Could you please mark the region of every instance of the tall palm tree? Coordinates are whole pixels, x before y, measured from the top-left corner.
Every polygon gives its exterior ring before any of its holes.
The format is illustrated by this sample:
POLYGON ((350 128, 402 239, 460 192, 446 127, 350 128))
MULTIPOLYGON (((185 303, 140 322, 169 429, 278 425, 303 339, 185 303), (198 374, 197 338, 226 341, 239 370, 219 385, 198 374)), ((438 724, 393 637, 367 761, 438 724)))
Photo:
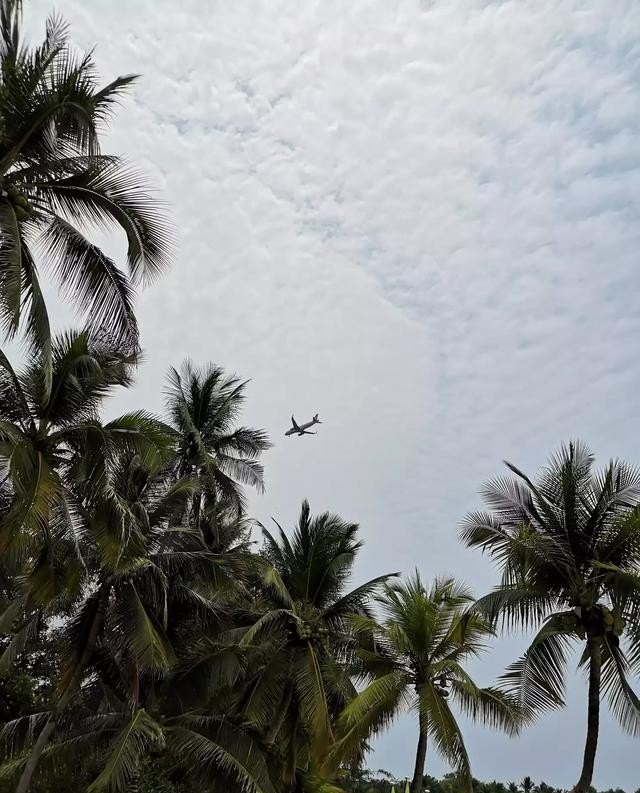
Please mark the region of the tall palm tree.
POLYGON ((180 372, 172 368, 169 373, 169 384, 167 390, 167 406, 173 427, 180 436, 176 465, 176 476, 197 474, 201 482, 200 494, 193 504, 193 518, 211 541, 215 540, 217 511, 221 505, 226 508, 233 507, 238 514, 242 513, 245 505, 242 484, 262 490, 264 486, 263 469, 258 457, 271 445, 264 431, 236 425, 244 402, 247 382, 240 381, 235 375, 226 375, 222 368, 210 364, 198 369, 188 360, 183 363, 180 372))
POLYGON ((464 669, 464 662, 481 654, 493 632, 487 620, 470 610, 474 600, 467 588, 451 579, 437 579, 428 590, 417 572, 406 581, 387 584, 379 601, 383 614, 382 622, 358 619, 359 631, 373 635, 375 652, 361 653, 374 679, 345 709, 340 718, 343 744, 358 744, 371 732, 388 724, 404 708, 413 708, 418 714, 419 734, 411 793, 422 793, 428 741, 431 736, 439 753, 456 769, 466 790, 471 790, 471 769, 462 734, 451 707, 453 701, 468 716, 513 734, 518 730, 521 717, 516 700, 494 688, 480 688, 464 669))
POLYGON ((506 464, 515 477, 499 477, 488 483, 482 492, 492 512, 469 514, 460 533, 466 545, 482 549, 498 562, 502 570, 502 582, 497 589, 478 603, 493 618, 502 613, 506 625, 541 626, 525 654, 505 672, 505 680, 526 707, 536 711, 563 706, 566 668, 570 648, 581 647, 580 665, 589 671, 587 734, 581 773, 574 791, 584 793, 590 788, 597 747, 601 696, 607 696, 611 709, 623 728, 634 736, 640 735, 640 701, 629 686, 629 675, 640 672, 640 513, 637 507, 640 496, 640 471, 614 459, 602 472, 594 471, 594 457, 582 442, 570 442, 554 454, 535 482, 511 464, 506 464))
POLYGON ((241 704, 245 720, 261 735, 268 746, 290 747, 289 766, 284 775, 287 784, 295 783, 299 771, 322 774, 334 742, 335 721, 338 713, 356 692, 350 677, 349 660, 353 653, 354 636, 349 623, 353 615, 367 616, 372 597, 389 576, 376 578, 345 592, 356 555, 362 544, 357 538, 358 526, 330 513, 312 516, 306 499, 291 539, 278 524, 278 538, 263 527, 265 565, 262 571, 262 583, 267 600, 257 600, 256 608, 263 613, 244 635, 241 646, 255 649, 260 662, 251 680, 241 704))
POLYGON ((76 56, 68 43, 66 24, 56 15, 47 20, 45 39, 39 47, 29 48, 21 40, 21 0, 0 0, 0 320, 9 336, 23 326, 35 348, 46 352, 50 342, 49 319, 42 295, 34 250, 39 246, 58 281, 94 330, 108 326, 119 342, 135 348, 139 337, 133 309, 132 282, 147 281, 167 265, 168 235, 162 215, 140 176, 116 157, 100 154, 99 134, 123 91, 135 80, 134 76, 119 77, 100 89, 91 55, 76 56), (120 226, 128 240, 128 276, 85 235, 83 226, 120 226))

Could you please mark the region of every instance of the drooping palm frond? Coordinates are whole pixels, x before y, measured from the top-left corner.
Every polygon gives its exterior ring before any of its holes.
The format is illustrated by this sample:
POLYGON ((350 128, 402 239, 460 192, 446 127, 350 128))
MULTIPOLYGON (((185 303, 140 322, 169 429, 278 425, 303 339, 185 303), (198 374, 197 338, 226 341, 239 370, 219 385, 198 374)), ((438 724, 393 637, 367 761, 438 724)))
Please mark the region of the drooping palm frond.
POLYGON ((410 684, 405 673, 401 671, 395 670, 385 675, 378 677, 343 709, 338 722, 339 740, 335 751, 341 758, 355 750, 366 740, 391 724, 403 707, 408 707, 407 689, 410 684))
POLYGON ((608 699, 611 710, 614 716, 626 732, 634 737, 640 736, 640 699, 633 690, 629 681, 631 671, 629 661, 620 647, 607 642, 603 661, 602 680, 602 693, 608 699))
POLYGON ((519 697, 523 706, 535 710, 547 710, 564 706, 564 697, 567 656, 575 636, 560 617, 553 616, 544 625, 531 643, 527 651, 520 659, 509 666, 503 677, 510 691, 519 697))
POLYGON ((433 682, 428 682, 420 693, 418 707, 420 715, 428 719, 428 735, 434 742, 439 753, 455 770, 460 782, 464 789, 470 793, 472 786, 471 766, 460 728, 446 700, 433 682))
POLYGON ((112 793, 123 793, 131 788, 132 784, 136 781, 141 763, 150 751, 162 749, 164 745, 164 735, 161 727, 143 708, 135 712, 129 721, 115 738, 109 750, 106 762, 99 775, 91 784, 88 789, 88 793, 101 793, 105 791, 112 793))
POLYGON ((259 748, 246 734, 221 718, 204 716, 180 717, 167 725, 166 731, 168 748, 177 762, 186 767, 195 775, 200 774, 205 778, 213 772, 225 774, 233 784, 246 793, 277 793, 270 778, 266 762, 259 748))
POLYGON ((137 346, 138 334, 137 322, 133 310, 133 289, 126 277, 113 262, 97 246, 90 242, 73 226, 62 218, 55 216, 41 237, 41 244, 46 255, 53 265, 53 273, 62 285, 66 294, 75 304, 77 313, 88 318, 88 327, 94 331, 108 326, 117 338, 125 340, 133 347, 137 346))
POLYGON ((500 729, 511 735, 516 735, 525 721, 525 713, 518 698, 499 689, 491 687, 479 688, 464 672, 460 675, 458 671, 459 680, 452 674, 451 689, 454 700, 467 717, 475 721, 479 721, 493 729, 500 729))

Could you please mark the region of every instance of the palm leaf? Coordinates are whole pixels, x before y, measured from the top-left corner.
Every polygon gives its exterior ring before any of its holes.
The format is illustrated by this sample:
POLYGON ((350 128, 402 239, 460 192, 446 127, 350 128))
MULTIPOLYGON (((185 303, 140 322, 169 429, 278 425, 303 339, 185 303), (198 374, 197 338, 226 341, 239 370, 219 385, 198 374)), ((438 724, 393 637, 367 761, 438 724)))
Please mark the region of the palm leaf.
POLYGON ((170 725, 166 729, 168 746, 177 763, 186 768, 194 775, 201 775, 210 780, 212 773, 227 775, 243 793, 277 793, 270 779, 265 758, 252 740, 237 728, 222 719, 213 717, 182 717, 175 726, 170 725))
POLYGON ((133 716, 113 742, 106 764, 100 774, 91 784, 88 789, 88 793, 100 793, 105 790, 111 793, 122 793, 131 789, 132 783, 136 780, 141 762, 146 758, 150 751, 161 749, 165 741, 160 725, 143 709, 139 709, 133 716))
POLYGON ((333 742, 333 733, 322 672, 320 659, 317 650, 308 642, 304 650, 296 661, 293 672, 295 683, 296 698, 299 704, 303 719, 311 737, 311 751, 316 760, 323 760, 329 748, 333 742))
POLYGON ((439 754, 455 769, 461 785, 466 792, 471 793, 472 785, 470 762, 459 726, 447 702, 436 689, 433 683, 428 683, 419 694, 419 712, 421 717, 426 720, 429 735, 434 741, 439 754))
POLYGON ((473 721, 479 721, 493 729, 502 729, 510 735, 517 735, 523 723, 527 721, 526 716, 522 709, 519 699, 496 688, 478 688, 468 675, 463 674, 459 680, 451 679, 451 688, 454 698, 465 714, 473 721))
POLYGON ((517 696, 522 707, 527 711, 547 710, 562 707, 564 703, 565 677, 567 654, 572 641, 576 638, 574 634, 568 633, 566 627, 558 615, 553 615, 540 630, 525 653, 520 659, 509 666, 501 678, 505 682, 508 692, 517 696))
POLYGON ((399 671, 393 671, 374 680, 350 702, 346 706, 341 713, 338 722, 338 740, 336 750, 342 760, 342 755, 347 754, 359 747, 364 740, 386 727, 394 720, 405 701, 405 691, 409 683, 405 674, 399 671))
POLYGON ((4 328, 8 335, 16 334, 19 325, 22 299, 22 241, 18 222, 13 206, 0 198, 0 305, 4 328))
POLYGON ((111 332, 117 340, 133 348, 138 344, 138 330, 133 308, 133 290, 127 279, 114 263, 97 246, 90 243, 78 230, 57 215, 48 226, 41 240, 47 256, 53 264, 55 276, 63 286, 65 292, 73 297, 77 310, 88 316, 88 328, 98 330, 108 325, 111 332))
POLYGON ((12 638, 0 657, 0 674, 6 674, 10 669, 29 644, 38 634, 42 622, 42 618, 39 611, 21 626, 19 630, 13 634, 12 638))

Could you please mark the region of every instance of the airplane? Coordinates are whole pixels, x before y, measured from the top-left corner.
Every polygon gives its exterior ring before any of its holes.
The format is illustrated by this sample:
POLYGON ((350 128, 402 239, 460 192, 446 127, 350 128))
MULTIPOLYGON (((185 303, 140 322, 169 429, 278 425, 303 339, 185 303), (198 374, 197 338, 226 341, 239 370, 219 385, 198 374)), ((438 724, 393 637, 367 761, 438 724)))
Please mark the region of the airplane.
POLYGON ((319 419, 316 413, 310 421, 301 425, 297 424, 293 416, 291 417, 292 423, 292 428, 285 433, 285 436, 297 435, 301 436, 305 434, 318 434, 315 432, 309 432, 308 429, 312 426, 316 424, 322 423, 319 419))

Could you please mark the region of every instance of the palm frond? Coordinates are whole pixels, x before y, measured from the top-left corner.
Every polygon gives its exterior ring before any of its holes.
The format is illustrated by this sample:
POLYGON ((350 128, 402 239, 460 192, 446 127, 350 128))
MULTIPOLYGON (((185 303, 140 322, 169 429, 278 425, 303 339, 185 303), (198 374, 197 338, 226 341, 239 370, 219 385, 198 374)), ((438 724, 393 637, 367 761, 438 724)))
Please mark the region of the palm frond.
POLYGON ((576 637, 573 631, 568 631, 562 619, 554 615, 546 622, 533 640, 528 649, 520 659, 509 666, 501 678, 504 682, 508 693, 517 696, 525 713, 554 709, 564 705, 565 676, 568 650, 576 637))
POLYGON ((100 793, 105 790, 111 793, 122 793, 131 789, 131 785, 135 782, 141 764, 150 751, 161 749, 164 744, 164 735, 161 727, 143 708, 135 712, 130 720, 116 737, 111 746, 106 763, 99 775, 91 784, 88 789, 88 793, 100 793))
POLYGON ((457 679, 451 679, 451 688, 454 699, 468 717, 474 721, 479 721, 493 729, 502 729, 510 735, 517 735, 521 727, 528 721, 527 713, 523 711, 519 698, 493 687, 479 688, 466 674, 457 679))
POLYGON ((640 699, 634 692, 628 679, 630 671, 628 661, 620 647, 606 641, 604 645, 602 676, 602 693, 607 697, 612 713, 626 732, 634 737, 640 736, 640 699))
POLYGON ((19 225, 14 207, 0 198, 0 305, 2 325, 7 335, 12 337, 17 331, 19 326, 22 302, 22 255, 23 245, 19 225))
POLYGON ((405 698, 405 692, 409 682, 404 672, 394 671, 375 679, 347 705, 340 714, 338 722, 338 741, 336 750, 341 754, 348 754, 356 748, 372 734, 375 734, 391 724, 402 708, 408 704, 405 698))
POLYGON ((88 220, 102 227, 115 223, 125 231, 128 242, 128 263, 131 276, 135 282, 152 280, 168 266, 171 243, 168 230, 164 216, 150 196, 143 179, 136 171, 120 162, 106 163, 65 178, 40 184, 39 188, 52 204, 57 214, 67 217, 75 223, 88 220))
POLYGON ((271 781, 265 759, 258 747, 247 735, 222 718, 193 716, 186 718, 181 718, 175 726, 171 725, 166 728, 168 748, 178 764, 189 769, 190 773, 208 778, 213 773, 218 774, 222 773, 244 793, 277 793, 271 781))
POLYGON ((438 752, 455 770, 463 789, 471 793, 471 775, 470 762, 460 729, 446 699, 442 696, 433 683, 427 683, 418 695, 420 717, 426 721, 427 728, 429 737, 434 741, 438 752))
POLYGON ((95 331, 107 326, 116 339, 135 349, 138 342, 138 330, 133 308, 133 290, 127 278, 100 248, 90 242, 73 226, 60 217, 54 216, 41 239, 45 254, 53 264, 54 274, 67 295, 72 297, 77 310, 88 318, 88 328, 95 331))
POLYGON ((311 751, 315 758, 321 760, 326 754, 333 742, 333 731, 318 651, 308 642, 305 651, 296 661, 293 671, 296 696, 305 725, 311 736, 311 751))

